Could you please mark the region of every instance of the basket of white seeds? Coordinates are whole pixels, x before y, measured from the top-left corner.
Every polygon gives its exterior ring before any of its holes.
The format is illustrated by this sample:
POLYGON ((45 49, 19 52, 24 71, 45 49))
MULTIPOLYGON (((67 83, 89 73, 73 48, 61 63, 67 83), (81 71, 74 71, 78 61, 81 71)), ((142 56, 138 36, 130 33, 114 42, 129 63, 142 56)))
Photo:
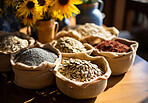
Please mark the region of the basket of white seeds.
POLYGON ((0 72, 5 72, 12 71, 12 67, 10 61, 10 55, 13 53, 17 52, 22 49, 28 47, 33 46, 35 42, 35 40, 31 37, 20 32, 16 32, 10 33, 11 32, 0 31, 0 72))
POLYGON ((111 74, 111 71, 108 63, 105 59, 105 58, 100 56, 96 57, 92 57, 90 56, 85 53, 76 53, 74 54, 68 54, 63 56, 61 63, 58 68, 56 68, 55 67, 54 72, 56 76, 56 83, 58 88, 65 94, 70 97, 78 99, 84 99, 93 98, 95 97, 102 92, 103 92, 107 85, 107 80, 111 74))

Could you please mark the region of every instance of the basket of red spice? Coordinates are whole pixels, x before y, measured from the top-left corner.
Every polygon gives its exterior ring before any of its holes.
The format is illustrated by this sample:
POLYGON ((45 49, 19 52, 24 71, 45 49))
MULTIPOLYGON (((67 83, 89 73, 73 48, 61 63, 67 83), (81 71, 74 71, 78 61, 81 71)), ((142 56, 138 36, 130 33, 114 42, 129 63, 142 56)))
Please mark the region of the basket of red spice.
POLYGON ((100 38, 98 39, 102 40, 98 43, 92 46, 95 48, 95 49, 91 55, 96 56, 104 56, 109 63, 110 67, 112 71, 112 75, 119 75, 124 73, 130 70, 131 65, 132 66, 135 59, 136 53, 138 47, 138 43, 135 41, 133 41, 121 38, 116 38, 112 40, 104 40, 100 38))

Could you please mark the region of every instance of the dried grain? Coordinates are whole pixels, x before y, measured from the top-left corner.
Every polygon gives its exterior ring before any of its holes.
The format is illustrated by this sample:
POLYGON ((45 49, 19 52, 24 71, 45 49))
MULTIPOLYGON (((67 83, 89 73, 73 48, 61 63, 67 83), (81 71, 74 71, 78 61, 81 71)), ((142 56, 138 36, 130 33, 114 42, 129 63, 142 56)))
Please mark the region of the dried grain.
POLYGON ((104 70, 103 70, 95 64, 91 63, 91 61, 82 60, 78 59, 74 59, 70 58, 69 60, 62 60, 61 64, 58 69, 59 72, 67 78, 74 81, 85 82, 87 82, 96 78, 97 77, 102 75, 103 73, 104 75, 104 70))
POLYGON ((85 52, 86 50, 83 44, 79 41, 75 39, 68 37, 62 37, 64 38, 59 38, 58 40, 53 43, 53 46, 60 50, 61 52, 66 53, 74 53, 81 52, 85 52))

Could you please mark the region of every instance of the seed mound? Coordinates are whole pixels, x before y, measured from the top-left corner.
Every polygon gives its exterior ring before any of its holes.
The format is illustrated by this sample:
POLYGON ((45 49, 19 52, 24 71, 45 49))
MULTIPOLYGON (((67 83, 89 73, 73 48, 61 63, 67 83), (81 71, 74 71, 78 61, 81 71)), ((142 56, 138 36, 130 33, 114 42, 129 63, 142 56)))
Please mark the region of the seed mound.
POLYGON ((55 53, 52 52, 45 49, 39 48, 30 48, 32 49, 28 49, 24 51, 19 52, 16 56, 15 62, 19 62, 30 66, 37 66, 43 62, 45 61, 49 62, 54 63, 58 57, 55 53))
POLYGON ((28 42, 26 39, 22 39, 16 36, 14 36, 7 34, 9 35, 1 35, 0 38, 0 51, 8 52, 13 53, 18 51, 23 48, 27 47, 29 43, 28 42))
POLYGON ((79 41, 75 39, 68 37, 64 37, 59 39, 53 43, 53 46, 61 51, 61 52, 66 53, 72 53, 81 52, 85 52, 86 50, 83 44, 79 41))
POLYGON ((107 38, 114 37, 116 36, 111 32, 110 31, 105 29, 103 26, 99 26, 93 23, 87 23, 83 25, 79 25, 77 29, 75 30, 83 37, 91 35, 96 35, 107 38))
POLYGON ((96 48, 100 51, 114 52, 120 52, 118 53, 129 52, 130 51, 130 47, 117 41, 113 41, 109 40, 107 41, 105 41, 101 42, 94 46, 94 48, 96 48))
POLYGON ((70 58, 69 60, 65 60, 63 59, 60 66, 59 65, 58 72, 59 72, 67 78, 74 81, 85 82, 91 81, 92 80, 98 77, 99 76, 103 75, 105 73, 104 70, 103 70, 95 64, 91 63, 91 61, 82 60, 78 59, 74 59, 70 58))

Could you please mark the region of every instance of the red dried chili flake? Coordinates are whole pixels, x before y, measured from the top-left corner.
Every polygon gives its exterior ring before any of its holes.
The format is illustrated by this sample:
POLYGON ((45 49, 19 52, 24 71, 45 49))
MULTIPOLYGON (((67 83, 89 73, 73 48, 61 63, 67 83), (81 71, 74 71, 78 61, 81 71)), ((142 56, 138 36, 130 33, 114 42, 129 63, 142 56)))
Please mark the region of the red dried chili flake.
POLYGON ((94 46, 94 48, 98 49, 100 51, 115 52, 120 52, 118 53, 129 52, 130 51, 130 47, 117 41, 107 40, 109 41, 104 41, 99 43, 94 46))

